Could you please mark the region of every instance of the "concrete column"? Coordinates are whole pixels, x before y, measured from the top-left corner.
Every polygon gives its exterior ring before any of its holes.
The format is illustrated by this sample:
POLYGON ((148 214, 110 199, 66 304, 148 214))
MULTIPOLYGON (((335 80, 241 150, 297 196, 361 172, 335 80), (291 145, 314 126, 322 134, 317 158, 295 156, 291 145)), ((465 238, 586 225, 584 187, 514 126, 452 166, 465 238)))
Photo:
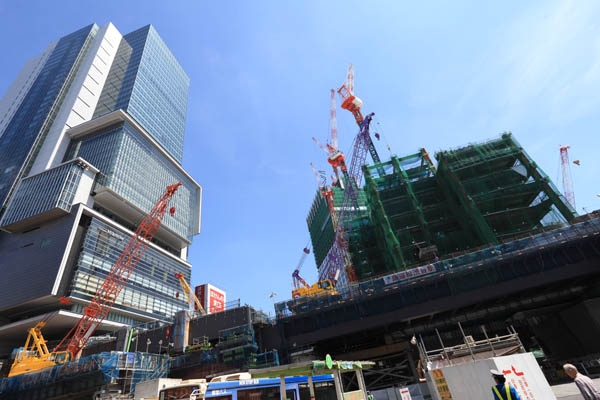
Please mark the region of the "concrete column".
POLYGON ((367 399, 367 392, 362 369, 361 370, 360 368, 355 370, 356 376, 358 383, 359 388, 363 393, 365 399, 367 399))
POLYGON ((335 369, 333 374, 334 376, 334 380, 337 400, 343 400, 343 389, 340 370, 336 369, 335 369))
POLYGON ((415 353, 414 348, 416 346, 409 345, 410 347, 408 353, 407 351, 407 356, 409 364, 409 368, 410 368, 412 374, 416 381, 419 381, 420 377, 419 378, 417 366, 415 363, 415 356, 414 358, 415 353))
POLYGON ((188 311, 183 310, 176 313, 175 317, 174 338, 174 350, 177 352, 184 352, 186 348, 189 344, 189 329, 190 317, 188 311))
POLYGON ((309 375, 308 378, 308 383, 310 395, 310 399, 313 400, 315 400, 314 386, 313 382, 312 375, 309 375))
POLYGON ((281 375, 283 376, 280 376, 280 399, 283 400, 287 400, 286 395, 286 391, 285 376, 281 375))

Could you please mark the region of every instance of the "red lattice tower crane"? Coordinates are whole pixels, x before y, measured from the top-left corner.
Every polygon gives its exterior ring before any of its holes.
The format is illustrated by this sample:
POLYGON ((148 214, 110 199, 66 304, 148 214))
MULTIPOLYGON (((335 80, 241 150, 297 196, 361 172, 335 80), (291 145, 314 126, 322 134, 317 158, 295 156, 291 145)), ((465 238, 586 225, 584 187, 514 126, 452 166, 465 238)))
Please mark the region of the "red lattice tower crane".
MULTIPOLYGON (((317 171, 312 162, 310 163, 318 185, 320 194, 326 199, 332 220, 333 225, 335 230, 336 225, 335 210, 334 212, 333 193, 331 187, 325 185, 325 178, 321 179, 317 171)), ((292 275, 294 288, 297 289, 301 287, 309 288, 310 286, 300 275, 300 271, 305 261, 308 254, 310 254, 310 240, 304 248, 300 259, 292 275)))
POLYGON ((142 221, 118 259, 113 266, 92 300, 85 308, 83 315, 79 321, 56 347, 53 352, 64 350, 68 351, 75 357, 80 352, 101 322, 105 319, 125 285, 157 231, 167 210, 172 217, 176 211, 174 207, 168 208, 171 198, 182 183, 181 182, 167 187, 166 191, 142 221))
MULTIPOLYGON (((341 106, 341 108, 349 110, 353 115, 360 129, 364 120, 361 110, 363 103, 359 98, 354 95, 354 78, 353 65, 350 65, 348 70, 346 83, 343 84, 337 91, 343 100, 341 106)), ((365 140, 374 163, 379 164, 381 161, 370 135, 366 135, 365 140)))
POLYGON ((576 207, 575 203, 575 199, 571 172, 568 151, 571 145, 561 145, 560 148, 560 154, 562 171, 563 191, 566 198, 574 209, 576 207))
MULTIPOLYGON (((364 118, 361 112, 362 101, 354 95, 354 75, 352 64, 348 71, 346 82, 337 91, 343 99, 341 107, 351 111, 360 129, 358 134, 354 139, 352 156, 349 167, 347 167, 343 155, 336 149, 341 156, 338 162, 345 179, 344 194, 341 207, 337 217, 337 226, 335 230, 335 240, 325 259, 319 269, 319 280, 330 279, 336 282, 336 286, 342 287, 356 280, 356 275, 349 251, 349 245, 347 235, 351 232, 353 220, 359 211, 358 196, 362 179, 362 167, 365 163, 368 152, 376 164, 380 164, 380 159, 371 139, 369 127, 374 113, 370 113, 364 118)), ((334 166, 332 158, 335 154, 331 154, 327 159, 334 166)), ((384 174, 383 168, 377 167, 380 174, 384 174)))
POLYGON ((318 172, 312 162, 310 164, 318 184, 320 194, 327 202, 328 207, 332 221, 332 224, 335 231, 337 224, 337 217, 334 206, 334 193, 332 187, 326 185, 326 179, 323 175, 319 176, 318 172))
MULTIPOLYGON (((336 113, 335 90, 331 88, 330 116, 330 121, 331 143, 331 147, 334 151, 338 149, 338 137, 337 120, 336 113)), ((334 171, 336 182, 333 182, 338 184, 342 181, 340 179, 338 167, 332 164, 334 171)))

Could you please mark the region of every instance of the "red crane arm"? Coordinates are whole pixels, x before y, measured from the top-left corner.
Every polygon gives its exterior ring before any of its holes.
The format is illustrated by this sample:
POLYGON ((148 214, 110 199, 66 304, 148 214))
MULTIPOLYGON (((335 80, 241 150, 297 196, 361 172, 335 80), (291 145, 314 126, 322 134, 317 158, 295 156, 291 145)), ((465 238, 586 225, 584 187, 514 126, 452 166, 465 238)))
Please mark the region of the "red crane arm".
MULTIPOLYGON (((84 346, 96 329, 108 314, 126 283, 159 227, 173 195, 182 183, 172 185, 168 186, 166 191, 139 225, 136 231, 131 237, 127 245, 103 282, 92 301, 85 307, 83 315, 79 321, 53 351, 68 350, 74 358, 84 346)), ((176 210, 173 206, 169 211, 172 216, 176 210)))
POLYGON ((299 275, 299 273, 301 268, 307 256, 310 252, 309 244, 307 244, 307 245, 303 250, 303 252, 299 262, 297 266, 292 275, 294 287, 297 289, 300 287, 305 287, 307 288, 311 286, 299 275))

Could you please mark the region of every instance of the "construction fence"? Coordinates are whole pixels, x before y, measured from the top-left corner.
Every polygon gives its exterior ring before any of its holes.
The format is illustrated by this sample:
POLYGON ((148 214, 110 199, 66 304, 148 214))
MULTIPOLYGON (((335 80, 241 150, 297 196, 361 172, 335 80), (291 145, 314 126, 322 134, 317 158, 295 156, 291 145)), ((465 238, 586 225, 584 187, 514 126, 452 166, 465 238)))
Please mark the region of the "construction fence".
POLYGON ((402 304, 394 304, 395 309, 442 296, 448 296, 533 274, 592 258, 600 258, 600 217, 595 217, 585 221, 532 235, 528 235, 514 241, 484 248, 457 256, 453 258, 417 266, 413 268, 349 286, 338 290, 339 295, 307 296, 274 304, 277 319, 295 316, 301 314, 318 312, 324 308, 333 307, 351 302, 360 303, 368 299, 398 291, 402 292, 402 304), (507 264, 516 259, 523 261, 516 264, 507 264), (428 282, 444 282, 433 284, 428 282))
POLYGON ((23 391, 43 388, 51 392, 56 384, 67 381, 75 381, 83 388, 88 380, 90 387, 97 387, 110 384, 122 384, 125 392, 133 391, 137 383, 148 380, 167 377, 170 361, 168 356, 144 353, 105 352, 81 358, 77 360, 45 369, 37 373, 24 374, 2 379, 0 383, 0 397, 8 396, 23 391))

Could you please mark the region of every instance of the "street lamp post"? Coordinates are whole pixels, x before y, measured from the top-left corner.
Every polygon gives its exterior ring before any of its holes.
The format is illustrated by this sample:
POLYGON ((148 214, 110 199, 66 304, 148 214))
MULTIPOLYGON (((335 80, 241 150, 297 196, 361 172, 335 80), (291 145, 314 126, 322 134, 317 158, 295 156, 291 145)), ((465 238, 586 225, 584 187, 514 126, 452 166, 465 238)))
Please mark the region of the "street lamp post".
POLYGON ((149 346, 151 343, 151 341, 148 337, 146 344, 147 344, 146 352, 147 354, 149 350, 149 346))

